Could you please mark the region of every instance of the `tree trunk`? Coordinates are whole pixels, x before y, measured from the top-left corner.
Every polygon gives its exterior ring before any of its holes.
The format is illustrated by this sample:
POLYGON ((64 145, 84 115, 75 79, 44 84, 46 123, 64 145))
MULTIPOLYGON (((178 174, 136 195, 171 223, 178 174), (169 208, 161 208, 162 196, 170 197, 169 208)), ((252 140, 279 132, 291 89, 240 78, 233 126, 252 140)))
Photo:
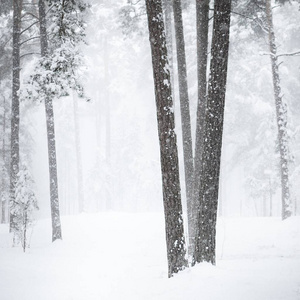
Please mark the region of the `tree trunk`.
POLYGON ((78 199, 78 210, 81 214, 84 210, 84 199, 83 186, 82 165, 81 152, 80 131, 79 125, 78 108, 78 100, 74 98, 73 101, 74 115, 75 135, 76 158, 77 166, 77 179, 78 199))
POLYGON ((158 131, 160 146, 161 169, 162 177, 163 197, 165 217, 165 223, 167 250, 168 268, 168 273, 169 277, 183 269, 187 264, 185 256, 186 251, 183 225, 182 210, 179 175, 178 158, 176 135, 174 129, 174 115, 170 79, 170 75, 168 67, 168 62, 165 33, 164 28, 161 0, 146 0, 146 6, 148 18, 149 37, 152 55, 152 61, 154 81, 157 112, 158 131))
POLYGON ((6 177, 7 175, 5 163, 6 159, 6 154, 5 156, 6 148, 5 144, 6 126, 6 99, 7 98, 3 97, 4 101, 3 108, 4 106, 3 121, 3 132, 2 147, 2 151, 3 167, 1 171, 2 173, 2 189, 0 202, 1 206, 1 222, 2 224, 6 223, 6 207, 7 203, 6 186, 6 177))
MULTIPOLYGON (((52 241, 55 241, 57 239, 62 239, 61 231, 61 227, 59 205, 58 191, 57 172, 56 148, 55 139, 54 115, 52 99, 48 95, 45 100, 46 121, 47 129, 48 150, 49 168, 50 190, 51 215, 52 223, 52 241)), ((46 27, 46 22, 45 5, 44 0, 39 0, 39 8, 40 28, 40 32, 41 52, 42 58, 48 54, 48 45, 46 27)))
POLYGON ((207 64, 208 42, 209 14, 209 0, 196 0, 197 46, 197 64, 198 86, 197 120, 196 127, 195 152, 194 159, 194 185, 192 206, 191 210, 192 214, 189 218, 189 239, 190 245, 189 247, 191 254, 194 248, 195 231, 196 213, 199 209, 196 204, 200 202, 199 195, 200 182, 201 166, 203 150, 203 142, 205 123, 206 96, 207 90, 207 64))
MULTIPOLYGON (((23 0, 14 0, 13 3, 13 61, 12 96, 11 119, 11 157, 10 180, 10 206, 15 200, 15 188, 17 177, 19 170, 19 134, 20 116, 19 97, 18 93, 20 86, 20 37, 21 15, 23 0)), ((10 212, 10 232, 15 226, 15 216, 10 212)))
MULTIPOLYGON (((105 83, 104 92, 105 106, 106 134, 106 140, 105 144, 106 148, 106 162, 109 167, 109 171, 110 169, 111 157, 111 129, 110 102, 109 79, 109 58, 108 43, 107 36, 105 36, 104 39, 104 85, 105 83)), ((106 178, 107 184, 110 188, 106 190, 106 203, 105 205, 107 210, 110 210, 112 208, 111 189, 112 188, 111 183, 111 178, 110 173, 106 173, 106 178)))
POLYGON ((216 226, 218 203, 218 196, 220 169, 222 139, 226 86, 228 58, 231 0, 215 0, 214 9, 214 22, 211 55, 210 75, 208 89, 207 107, 205 117, 205 130, 203 142, 203 153, 201 169, 199 200, 200 201, 197 222, 197 232, 195 242, 195 250, 193 256, 193 264, 205 261, 215 264, 215 250, 216 226))
POLYGON ((191 226, 192 214, 193 182, 194 169, 193 160, 192 140, 191 133, 191 123, 190 119, 189 98, 188 94, 187 73, 186 65, 185 46, 183 28, 182 11, 181 4, 181 0, 173 0, 174 21, 175 25, 175 30, 176 42, 178 69, 179 93, 181 114, 182 132, 184 163, 185 176, 186 194, 187 209, 188 219, 188 229, 190 230, 191 226))
POLYGON ((289 178, 288 157, 289 153, 288 148, 287 119, 287 110, 286 106, 283 102, 281 94, 280 80, 278 66, 277 49, 275 39, 274 29, 273 24, 272 15, 271 0, 266 0, 266 12, 268 32, 268 38, 270 51, 270 55, 272 70, 273 85, 276 110, 276 116, 278 131, 278 139, 280 154, 280 173, 281 177, 282 199, 282 218, 283 220, 291 216, 292 211, 291 209, 289 185, 289 178))

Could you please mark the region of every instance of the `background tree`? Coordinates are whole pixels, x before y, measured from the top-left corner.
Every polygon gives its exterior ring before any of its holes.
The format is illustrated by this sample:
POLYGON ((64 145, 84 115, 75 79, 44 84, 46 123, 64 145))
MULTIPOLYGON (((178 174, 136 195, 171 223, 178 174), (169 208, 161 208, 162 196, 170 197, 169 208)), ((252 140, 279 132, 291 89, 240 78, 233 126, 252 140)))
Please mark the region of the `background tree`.
POLYGON ((286 105, 283 101, 281 93, 281 89, 278 65, 279 65, 278 61, 277 48, 275 40, 274 28, 273 23, 271 2, 270 0, 266 0, 266 21, 268 32, 268 38, 269 44, 273 83, 276 112, 277 125, 278 129, 278 140, 280 156, 280 167, 282 198, 282 218, 283 220, 287 218, 292 214, 289 185, 289 157, 287 125, 287 109, 286 105))
POLYGON ((34 211, 38 210, 38 206, 36 197, 33 188, 34 182, 27 168, 26 164, 23 163, 17 176, 15 196, 15 201, 11 203, 10 209, 15 219, 15 226, 13 227, 14 241, 14 246, 21 242, 24 253, 29 244, 28 239, 29 228, 33 225, 34 221, 34 211))
MULTIPOLYGON (((17 175, 19 171, 19 135, 20 113, 19 94, 18 94, 20 86, 20 44, 21 22, 21 17, 23 2, 22 0, 13 1, 13 52, 12 59, 13 63, 12 70, 12 94, 11 117, 11 155, 10 178, 10 201, 15 203, 15 187, 17 175)), ((16 226, 15 217, 11 211, 10 216, 10 231, 16 226)))
POLYGON ((0 34, 1 38, 0 43, 0 86, 1 90, 0 107, 0 141, 1 145, 0 152, 0 162, 1 182, 0 207, 1 223, 6 223, 8 220, 7 212, 8 214, 9 186, 10 153, 10 121, 11 77, 12 62, 11 58, 12 52, 11 44, 12 24, 11 16, 3 13, 7 13, 0 10, 0 34))
POLYGON ((180 190, 177 146, 176 141, 176 135, 174 129, 174 117, 170 79, 170 74, 168 68, 168 59, 162 9, 162 5, 160 0, 147 0, 146 4, 148 20, 149 37, 151 48, 154 83, 155 87, 155 94, 157 110, 158 132, 160 144, 161 167, 163 190, 163 197, 165 216, 165 223, 169 277, 183 269, 187 263, 185 257, 185 243, 183 227, 182 208, 180 190))
MULTIPOLYGON (((234 10, 241 16, 240 20, 240 24, 250 25, 255 34, 254 37, 259 42, 259 38, 264 39, 263 48, 267 44, 268 52, 263 55, 270 55, 272 75, 273 91, 275 106, 277 129, 277 134, 276 132, 278 148, 279 157, 278 155, 281 183, 281 203, 282 209, 281 211, 282 219, 284 219, 291 215, 292 207, 291 209, 289 170, 292 155, 289 152, 289 144, 287 116, 288 114, 287 103, 291 101, 283 99, 282 91, 282 85, 279 71, 280 58, 284 56, 291 56, 298 53, 297 52, 284 54, 286 53, 277 54, 277 50, 278 46, 275 41, 275 29, 273 23, 273 9, 271 5, 271 1, 261 1, 257 0, 257 1, 235 4, 234 10)), ((275 1, 275 3, 280 3, 280 5, 287 3, 291 4, 294 1, 275 1)), ((277 8, 278 10, 282 10, 282 8, 277 8)))

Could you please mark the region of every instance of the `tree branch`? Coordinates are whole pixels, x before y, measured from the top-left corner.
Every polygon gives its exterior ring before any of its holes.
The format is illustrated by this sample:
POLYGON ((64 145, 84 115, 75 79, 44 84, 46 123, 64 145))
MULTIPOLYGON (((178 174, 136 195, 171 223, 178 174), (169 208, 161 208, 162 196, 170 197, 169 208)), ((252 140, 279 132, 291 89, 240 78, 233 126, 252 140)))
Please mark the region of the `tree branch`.
POLYGON ((25 14, 21 16, 21 19, 28 15, 29 15, 38 20, 39 19, 38 16, 37 16, 30 12, 26 12, 25 14))
POLYGON ((297 52, 290 53, 286 53, 277 55, 277 57, 288 56, 296 56, 300 55, 300 51, 295 51, 297 52))
POLYGON ((33 23, 29 26, 20 32, 20 36, 21 35, 32 27, 38 23, 40 22, 38 21, 37 21, 33 23))
POLYGON ((31 40, 35 39, 39 39, 40 37, 41 36, 37 36, 29 38, 28 39, 23 41, 19 44, 20 46, 24 44, 25 43, 26 43, 31 40))
POLYGON ((27 56, 32 55, 41 55, 41 53, 37 52, 33 52, 29 53, 26 53, 20 56, 20 60, 21 59, 27 56))

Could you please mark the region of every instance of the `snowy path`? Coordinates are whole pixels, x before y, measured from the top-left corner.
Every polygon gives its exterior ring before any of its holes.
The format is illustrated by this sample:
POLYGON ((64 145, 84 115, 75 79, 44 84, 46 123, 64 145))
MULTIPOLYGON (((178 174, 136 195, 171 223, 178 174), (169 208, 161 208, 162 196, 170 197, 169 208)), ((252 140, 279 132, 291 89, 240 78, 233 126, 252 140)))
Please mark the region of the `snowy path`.
POLYGON ((216 267, 206 264, 182 272, 171 279, 167 279, 167 265, 165 256, 164 225, 163 215, 158 213, 139 214, 113 213, 102 213, 62 218, 64 240, 51 244, 50 220, 39 221, 34 230, 30 249, 23 255, 21 248, 12 248, 6 225, 0 225, 0 300, 47 300, 140 299, 170 299, 191 300, 195 299, 212 300, 218 299, 243 300, 277 299, 288 300, 300 299, 300 217, 282 222, 276 218, 220 219, 218 226, 218 259, 216 267))

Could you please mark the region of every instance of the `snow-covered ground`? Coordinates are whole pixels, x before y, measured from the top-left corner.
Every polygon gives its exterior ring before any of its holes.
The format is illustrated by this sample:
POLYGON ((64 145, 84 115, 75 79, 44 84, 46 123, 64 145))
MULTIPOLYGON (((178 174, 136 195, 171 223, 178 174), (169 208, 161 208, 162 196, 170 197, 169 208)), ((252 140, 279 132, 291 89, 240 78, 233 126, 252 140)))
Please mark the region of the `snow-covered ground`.
POLYGON ((167 278, 167 267, 164 234, 164 221, 162 213, 153 213, 135 214, 108 212, 110 213, 88 214, 62 218, 63 240, 51 244, 51 228, 50 220, 40 220, 35 227, 32 236, 30 249, 24 254, 21 248, 11 248, 11 237, 7 232, 7 225, 0 225, 0 300, 46 300, 135 299, 180 299, 188 300, 193 299, 212 300, 216 299, 245 300, 274 300, 278 299, 287 300, 300 299, 300 217, 293 217, 283 222, 278 218, 220 218, 218 223, 217 266, 202 264, 184 271, 170 279, 167 278))

